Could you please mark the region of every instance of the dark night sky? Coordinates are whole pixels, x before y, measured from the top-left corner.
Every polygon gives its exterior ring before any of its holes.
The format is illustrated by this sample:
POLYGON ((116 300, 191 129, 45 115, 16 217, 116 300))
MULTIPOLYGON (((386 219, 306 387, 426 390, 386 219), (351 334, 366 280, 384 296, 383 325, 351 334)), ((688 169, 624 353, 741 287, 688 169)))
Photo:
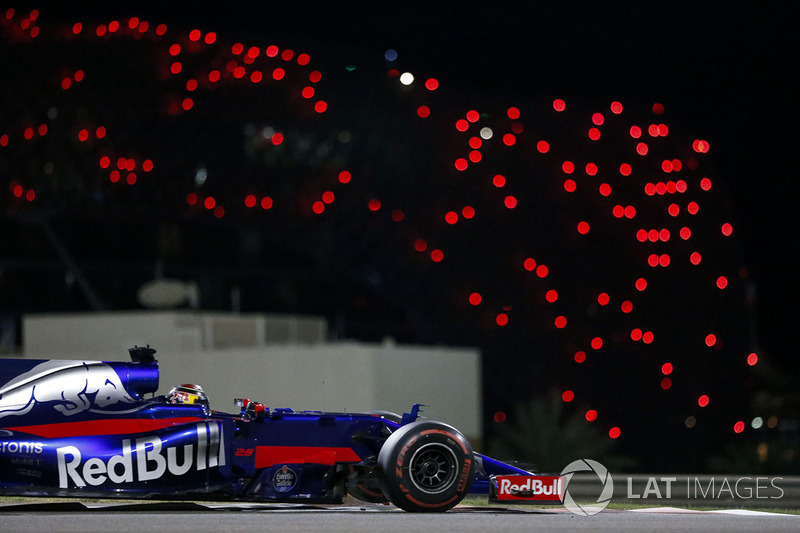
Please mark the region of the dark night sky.
MULTIPOLYGON (((587 97, 602 101, 620 97, 662 102, 682 115, 685 123, 710 141, 715 164, 735 203, 736 227, 744 246, 745 259, 758 285, 761 345, 775 352, 790 349, 787 332, 792 329, 798 285, 789 257, 798 250, 797 225, 793 207, 795 157, 789 125, 796 124, 795 92, 788 69, 797 64, 797 35, 785 4, 770 2, 749 3, 629 2, 444 2, 412 3, 366 2, 326 3, 319 7, 243 1, 219 17, 221 31, 248 30, 260 35, 339 46, 346 50, 377 54, 390 47, 398 50, 405 66, 436 76, 444 83, 460 85, 502 98, 528 94, 587 97)), ((192 9, 178 15, 195 18, 192 9)))
POLYGON ((776 352, 790 349, 788 332, 797 313, 794 307, 798 286, 790 258, 797 249, 797 224, 793 210, 794 172, 791 126, 796 124, 796 92, 788 69, 797 65, 796 33, 785 3, 616 2, 291 2, 241 1, 200 7, 197 3, 165 3, 121 2, 66 4, 41 10, 71 19, 136 16, 187 27, 197 25, 225 36, 246 35, 296 46, 305 44, 309 51, 341 52, 342 63, 361 54, 380 56, 388 47, 398 50, 403 66, 483 94, 496 94, 501 98, 532 94, 554 97, 580 96, 603 101, 629 98, 661 103, 679 111, 687 125, 710 141, 715 165, 735 204, 736 230, 744 246, 745 261, 758 285, 761 346, 776 352))

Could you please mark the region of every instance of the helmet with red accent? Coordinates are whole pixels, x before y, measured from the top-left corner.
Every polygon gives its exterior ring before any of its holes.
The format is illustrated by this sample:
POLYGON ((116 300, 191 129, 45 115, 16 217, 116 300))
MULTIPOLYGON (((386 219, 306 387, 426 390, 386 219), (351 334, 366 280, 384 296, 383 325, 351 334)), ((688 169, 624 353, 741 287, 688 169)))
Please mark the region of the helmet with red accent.
POLYGON ((197 404, 202 405, 208 408, 209 404, 208 398, 201 386, 194 384, 183 384, 174 387, 170 390, 166 397, 168 403, 177 404, 197 404))

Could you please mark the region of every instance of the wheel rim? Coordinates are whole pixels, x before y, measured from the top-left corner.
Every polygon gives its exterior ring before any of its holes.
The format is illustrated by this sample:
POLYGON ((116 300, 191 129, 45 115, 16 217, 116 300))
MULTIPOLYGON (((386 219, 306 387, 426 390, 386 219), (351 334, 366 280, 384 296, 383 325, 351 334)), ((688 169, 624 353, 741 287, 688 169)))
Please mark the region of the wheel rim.
POLYGON ((409 463, 409 472, 412 483, 420 490, 429 494, 437 494, 448 489, 456 478, 458 461, 453 451, 448 447, 438 443, 431 443, 422 446, 414 453, 409 463))

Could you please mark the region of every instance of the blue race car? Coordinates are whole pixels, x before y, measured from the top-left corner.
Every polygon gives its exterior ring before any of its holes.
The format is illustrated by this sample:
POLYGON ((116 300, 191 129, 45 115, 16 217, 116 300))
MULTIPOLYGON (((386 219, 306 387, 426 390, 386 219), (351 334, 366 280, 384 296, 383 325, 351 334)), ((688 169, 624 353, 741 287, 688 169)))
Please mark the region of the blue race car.
POLYGON ((225 499, 283 502, 340 503, 346 494, 368 502, 391 503, 407 511, 426 512, 447 511, 469 494, 488 494, 495 475, 532 476, 529 472, 476 453, 460 432, 447 424, 418 418, 419 405, 403 416, 382 412, 346 414, 271 408, 246 399, 236 400, 241 412, 230 414, 211 410, 201 388, 190 384, 177 387, 164 396, 155 396, 160 378, 154 349, 148 346, 129 349, 132 362, 71 361, 14 359, 0 360, 0 494, 97 497, 225 499))

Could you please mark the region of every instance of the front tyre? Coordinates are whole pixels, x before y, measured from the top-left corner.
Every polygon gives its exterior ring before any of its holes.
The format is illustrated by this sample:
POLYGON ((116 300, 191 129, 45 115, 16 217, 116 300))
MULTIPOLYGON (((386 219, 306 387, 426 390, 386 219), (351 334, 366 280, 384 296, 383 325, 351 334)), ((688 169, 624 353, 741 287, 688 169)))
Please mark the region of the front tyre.
POLYGON ((464 436, 455 428, 439 422, 424 420, 411 423, 400 428, 387 439, 380 451, 378 458, 378 479, 381 490, 391 503, 407 511, 416 512, 443 512, 455 506, 466 496, 472 483, 474 472, 474 456, 470 445, 464 436))

